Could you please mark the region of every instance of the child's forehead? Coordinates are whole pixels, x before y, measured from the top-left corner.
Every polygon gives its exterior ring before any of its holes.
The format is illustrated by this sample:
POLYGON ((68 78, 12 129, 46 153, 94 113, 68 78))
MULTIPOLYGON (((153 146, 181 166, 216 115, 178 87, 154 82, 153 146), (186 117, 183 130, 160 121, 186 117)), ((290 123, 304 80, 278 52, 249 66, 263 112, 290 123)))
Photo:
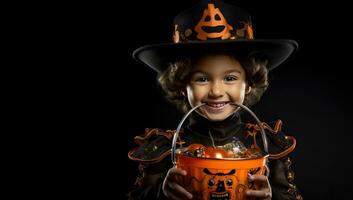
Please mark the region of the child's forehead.
POLYGON ((227 54, 208 54, 210 55, 205 55, 201 57, 200 57, 193 62, 193 68, 204 68, 208 66, 217 65, 222 65, 220 66, 231 68, 235 66, 239 66, 240 65, 240 61, 235 57, 227 54))
POLYGON ((218 52, 209 52, 211 53, 206 53, 200 54, 196 56, 191 58, 192 64, 195 66, 200 64, 201 63, 221 63, 219 62, 227 63, 225 62, 232 63, 230 62, 240 63, 241 57, 237 55, 228 53, 218 52))
POLYGON ((191 71, 193 73, 201 72, 208 73, 221 73, 240 72, 244 71, 243 67, 238 60, 234 57, 233 57, 226 55, 215 55, 209 56, 211 55, 200 58, 197 62, 196 61, 193 65, 191 71))

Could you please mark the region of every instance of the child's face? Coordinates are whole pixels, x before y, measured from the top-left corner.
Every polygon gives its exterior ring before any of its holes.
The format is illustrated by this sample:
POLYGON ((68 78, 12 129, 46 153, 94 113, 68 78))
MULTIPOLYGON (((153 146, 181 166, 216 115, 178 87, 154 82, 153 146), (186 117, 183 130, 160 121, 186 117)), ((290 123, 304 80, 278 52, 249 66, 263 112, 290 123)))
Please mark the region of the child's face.
POLYGON ((246 93, 248 93, 250 88, 247 87, 245 71, 237 59, 224 55, 213 55, 201 58, 192 69, 190 82, 187 84, 186 90, 189 103, 192 108, 202 103, 208 104, 198 109, 198 113, 212 121, 220 121, 230 116, 237 109, 234 105, 229 105, 230 102, 234 102, 239 104, 243 103, 246 93))

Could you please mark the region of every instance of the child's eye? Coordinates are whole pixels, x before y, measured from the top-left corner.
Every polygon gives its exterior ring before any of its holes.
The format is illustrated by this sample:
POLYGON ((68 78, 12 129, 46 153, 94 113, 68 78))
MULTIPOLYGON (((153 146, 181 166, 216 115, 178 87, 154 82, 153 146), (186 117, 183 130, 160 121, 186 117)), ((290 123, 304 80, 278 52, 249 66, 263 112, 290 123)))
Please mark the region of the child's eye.
POLYGON ((234 81, 238 79, 236 76, 232 75, 231 76, 227 76, 225 77, 225 81, 234 81))
POLYGON ((196 78, 195 81, 198 82, 207 82, 209 79, 206 77, 198 77, 200 78, 196 78))

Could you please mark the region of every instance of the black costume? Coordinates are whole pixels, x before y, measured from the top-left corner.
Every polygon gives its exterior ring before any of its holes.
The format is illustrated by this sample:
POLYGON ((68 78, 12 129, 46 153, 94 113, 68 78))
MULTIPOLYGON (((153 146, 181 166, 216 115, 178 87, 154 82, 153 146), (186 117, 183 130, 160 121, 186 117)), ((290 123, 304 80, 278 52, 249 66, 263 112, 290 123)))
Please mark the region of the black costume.
MULTIPOLYGON (((173 43, 146 45, 135 50, 132 57, 160 73, 164 72, 172 63, 187 58, 194 58, 207 53, 221 52, 246 58, 251 57, 266 61, 266 67, 268 71, 277 67, 296 51, 298 45, 294 40, 274 39, 255 39, 250 15, 244 9, 225 3, 220 0, 201 0, 198 4, 180 13, 174 20, 173 43)), ((141 146, 129 152, 129 157, 133 160, 140 162, 140 174, 136 183, 137 189, 129 193, 130 199, 166 199, 162 191, 162 184, 168 170, 172 165, 170 154, 172 139, 175 130, 147 129, 144 136, 138 136, 134 139, 141 146)), ((221 122, 211 122, 195 114, 181 134, 181 139, 185 142, 184 146, 195 143, 211 146, 210 133, 213 137, 216 145, 221 145, 238 140, 248 146, 254 143, 262 148, 262 142, 258 126, 251 124, 243 124, 238 115, 233 115, 221 122)), ((285 135, 281 130, 281 120, 273 124, 262 124, 267 133, 270 157, 269 167, 270 171, 269 180, 271 184, 273 199, 302 199, 293 182, 293 173, 290 168, 291 162, 287 155, 294 149, 295 139, 285 135)))
MULTIPOLYGON (((140 161, 140 173, 137 179, 136 184, 137 188, 129 193, 129 199, 167 199, 162 192, 162 184, 167 172, 172 166, 170 152, 173 135, 175 131, 170 130, 152 129, 146 129, 145 135, 135 137, 136 142, 141 145, 128 153, 131 160, 140 161)), ((196 143, 202 144, 206 146, 212 146, 209 134, 210 130, 216 146, 222 145, 238 140, 248 147, 254 143, 261 147, 262 143, 261 137, 258 133, 259 129, 257 125, 243 123, 238 115, 235 114, 220 122, 212 122, 194 113, 188 125, 183 131, 180 138, 185 142, 183 146, 196 143)), ((294 183, 294 174, 291 168, 291 161, 288 155, 295 147, 295 139, 284 134, 281 130, 282 121, 278 121, 269 125, 263 124, 266 132, 270 157, 269 162, 270 174, 269 179, 272 190, 272 199, 277 200, 302 199, 294 183)))

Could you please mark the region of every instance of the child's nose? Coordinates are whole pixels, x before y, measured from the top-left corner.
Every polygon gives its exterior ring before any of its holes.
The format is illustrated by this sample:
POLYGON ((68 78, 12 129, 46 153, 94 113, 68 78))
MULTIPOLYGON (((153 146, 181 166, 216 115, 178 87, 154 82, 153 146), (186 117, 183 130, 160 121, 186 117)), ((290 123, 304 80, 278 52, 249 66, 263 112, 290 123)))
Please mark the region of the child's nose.
POLYGON ((222 97, 224 95, 224 91, 223 84, 217 81, 217 82, 212 83, 211 88, 209 92, 209 96, 212 97, 216 98, 217 97, 222 97))

